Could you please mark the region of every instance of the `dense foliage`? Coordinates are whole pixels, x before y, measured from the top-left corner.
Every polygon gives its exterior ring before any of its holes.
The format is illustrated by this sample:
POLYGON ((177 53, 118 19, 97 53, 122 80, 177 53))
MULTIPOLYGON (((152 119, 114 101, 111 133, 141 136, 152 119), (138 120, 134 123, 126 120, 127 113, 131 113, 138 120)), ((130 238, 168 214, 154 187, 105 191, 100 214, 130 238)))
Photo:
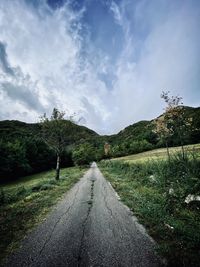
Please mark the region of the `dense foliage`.
MULTIPOLYGON (((43 141, 42 133, 41 129, 40 124, 29 124, 17 121, 0 121, 0 177, 1 181, 11 179, 29 174, 38 172, 50 169, 55 168, 56 162, 56 154, 54 150, 43 141)), ((69 121, 65 121, 66 125, 69 130, 67 134, 70 145, 63 151, 61 155, 61 167, 73 166, 72 157, 72 149, 75 144, 82 142, 92 137, 97 135, 96 133, 83 126, 79 126, 69 121)))
POLYGON ((103 149, 96 147, 93 145, 89 143, 79 144, 73 151, 72 154, 72 158, 73 162, 77 165, 87 165, 92 162, 94 161, 98 161, 104 157, 104 154, 103 149))
POLYGON ((50 149, 39 139, 27 137, 25 138, 15 139, 11 141, 6 142, 1 140, 0 145, 0 152, 1 150, 0 156, 1 178, 4 178, 4 174, 8 178, 14 178, 12 177, 22 176, 31 173, 42 171, 49 168, 53 167, 54 155, 50 149))
POLYGON ((64 118, 65 113, 64 112, 60 112, 58 109, 54 108, 51 116, 52 117, 48 118, 45 113, 41 118, 40 124, 41 128, 41 137, 45 144, 53 150, 56 155, 57 159, 56 168, 56 172, 55 179, 59 181, 60 173, 60 164, 62 153, 66 150, 67 146, 71 144, 70 136, 71 132, 71 130, 69 126, 66 122, 64 118))

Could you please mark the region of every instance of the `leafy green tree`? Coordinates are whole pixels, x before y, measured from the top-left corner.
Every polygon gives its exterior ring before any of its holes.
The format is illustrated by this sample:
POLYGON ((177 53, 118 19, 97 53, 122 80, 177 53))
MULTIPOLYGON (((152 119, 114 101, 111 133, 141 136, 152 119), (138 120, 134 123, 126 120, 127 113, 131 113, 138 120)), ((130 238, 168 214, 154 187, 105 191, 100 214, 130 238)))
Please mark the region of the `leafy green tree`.
POLYGON ((32 169, 32 171, 33 173, 46 170, 53 167, 54 166, 55 158, 55 153, 41 138, 35 137, 28 137, 24 139, 24 141, 26 149, 26 157, 32 169))
POLYGON ((121 152, 120 147, 117 143, 117 145, 113 145, 112 147, 111 154, 113 157, 121 156, 121 152))
POLYGON ((13 142, 4 142, 0 141, 0 152, 1 150, 0 157, 0 174, 1 178, 5 178, 5 175, 9 177, 9 178, 20 175, 23 175, 30 172, 31 168, 28 161, 26 157, 26 149, 25 145, 22 141, 18 140, 13 140, 13 142))
POLYGON ((58 110, 58 109, 54 108, 51 117, 49 118, 46 117, 45 113, 41 118, 42 137, 43 139, 47 144, 49 146, 53 149, 57 156, 56 171, 55 179, 57 180, 59 179, 60 171, 60 163, 61 155, 66 148, 66 147, 69 143, 69 140, 68 135, 70 134, 68 125, 64 118, 65 114, 65 113, 58 110))
POLYGON ((72 154, 72 158, 75 164, 78 165, 86 165, 92 162, 93 161, 97 160, 97 157, 96 150, 92 145, 88 143, 85 143, 78 146, 73 150, 72 154))
POLYGON ((130 152, 134 154, 153 149, 153 145, 146 140, 144 139, 145 140, 137 141, 133 141, 130 145, 130 152))

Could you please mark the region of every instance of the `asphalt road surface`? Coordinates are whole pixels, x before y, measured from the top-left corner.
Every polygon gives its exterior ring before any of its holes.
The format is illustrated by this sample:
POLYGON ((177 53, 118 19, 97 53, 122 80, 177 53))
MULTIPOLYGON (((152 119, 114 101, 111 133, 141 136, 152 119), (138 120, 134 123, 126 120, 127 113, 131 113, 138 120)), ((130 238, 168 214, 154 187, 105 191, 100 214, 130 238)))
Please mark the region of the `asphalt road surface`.
POLYGON ((9 257, 7 262, 4 266, 22 267, 23 266, 56 266, 60 267, 64 266, 113 267, 154 267, 161 266, 160 262, 155 253, 155 245, 153 241, 147 234, 143 227, 138 223, 136 218, 132 216, 131 212, 119 201, 116 193, 111 186, 102 175, 95 163, 93 163, 90 169, 78 183, 65 195, 63 199, 48 216, 47 219, 34 230, 23 240, 20 249, 9 257))

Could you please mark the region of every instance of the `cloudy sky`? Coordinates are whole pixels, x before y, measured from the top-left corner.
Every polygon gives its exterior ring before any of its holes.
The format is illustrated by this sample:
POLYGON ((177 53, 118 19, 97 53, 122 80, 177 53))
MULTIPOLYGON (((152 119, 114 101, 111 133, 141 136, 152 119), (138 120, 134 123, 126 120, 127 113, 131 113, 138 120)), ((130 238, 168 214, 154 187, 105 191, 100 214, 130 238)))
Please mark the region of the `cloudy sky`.
POLYGON ((66 111, 68 115, 75 112, 77 117, 84 117, 82 123, 100 133, 108 134, 117 132, 128 125, 143 119, 151 119, 162 113, 164 104, 160 98, 161 90, 169 90, 174 95, 178 94, 183 97, 185 105, 200 106, 200 36, 199 32, 200 24, 200 1, 196 0, 55 0, 0 0, 0 120, 9 119, 16 119, 28 122, 37 122, 39 116, 45 112, 49 115, 54 107, 66 111))

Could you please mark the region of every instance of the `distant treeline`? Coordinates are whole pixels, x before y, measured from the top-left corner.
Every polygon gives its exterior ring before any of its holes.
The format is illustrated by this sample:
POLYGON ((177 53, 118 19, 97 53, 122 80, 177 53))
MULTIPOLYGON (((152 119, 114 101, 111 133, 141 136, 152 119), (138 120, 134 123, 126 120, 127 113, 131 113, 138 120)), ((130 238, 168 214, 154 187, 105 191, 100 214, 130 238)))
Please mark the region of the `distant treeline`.
MULTIPOLYGON (((39 172, 53 168, 55 168, 56 156, 55 154, 41 139, 37 138, 23 137, 25 138, 21 138, 6 142, 1 140, 0 143, 0 174, 1 180, 10 179, 30 174, 39 172)), ((61 162, 62 167, 72 166, 73 164, 70 152, 65 152, 62 156, 63 160, 61 162)))

